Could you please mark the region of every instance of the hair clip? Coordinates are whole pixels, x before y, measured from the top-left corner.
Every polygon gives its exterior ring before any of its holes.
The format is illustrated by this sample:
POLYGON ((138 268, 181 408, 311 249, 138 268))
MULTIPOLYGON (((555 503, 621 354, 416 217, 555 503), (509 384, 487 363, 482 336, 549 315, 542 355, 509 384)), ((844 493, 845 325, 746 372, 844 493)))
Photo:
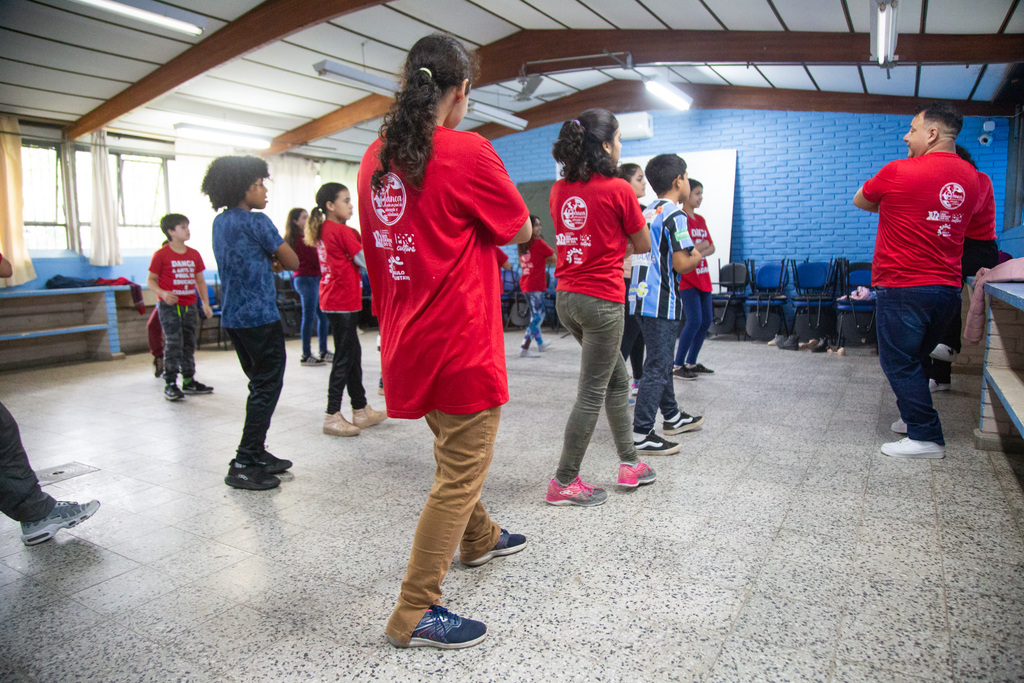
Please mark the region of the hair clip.
POLYGON ((421 67, 417 70, 419 71, 423 71, 427 74, 429 78, 432 78, 433 76, 432 72, 429 68, 425 67, 421 67))

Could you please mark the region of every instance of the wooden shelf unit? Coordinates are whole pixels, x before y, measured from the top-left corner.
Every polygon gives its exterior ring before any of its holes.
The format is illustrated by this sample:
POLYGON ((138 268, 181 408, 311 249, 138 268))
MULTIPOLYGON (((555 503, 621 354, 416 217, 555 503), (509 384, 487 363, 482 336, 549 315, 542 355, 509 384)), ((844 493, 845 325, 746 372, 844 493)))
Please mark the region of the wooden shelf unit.
POLYGON ((1024 374, 1024 283, 1020 282, 985 283, 987 324, 979 427, 975 433, 975 443, 978 448, 1015 453, 1024 452, 1024 374))

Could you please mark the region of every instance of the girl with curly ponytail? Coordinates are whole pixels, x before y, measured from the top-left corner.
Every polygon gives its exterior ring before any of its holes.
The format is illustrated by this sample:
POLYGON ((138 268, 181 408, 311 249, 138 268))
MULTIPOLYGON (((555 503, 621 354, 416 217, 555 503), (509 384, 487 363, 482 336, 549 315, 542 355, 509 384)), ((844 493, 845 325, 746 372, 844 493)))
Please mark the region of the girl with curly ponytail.
POLYGON ((380 129, 380 137, 364 154, 358 177, 360 222, 374 306, 381 327, 381 358, 389 417, 412 419, 424 417, 434 435, 435 481, 422 512, 398 603, 384 631, 395 647, 468 648, 486 637, 485 624, 456 616, 439 606, 442 580, 458 548, 461 563, 476 566, 525 548, 525 536, 508 533, 490 519, 479 497, 491 459, 501 408, 509 399, 498 281, 495 275, 495 245, 526 242, 532 231, 526 206, 490 143, 476 133, 454 131, 467 112, 469 89, 475 74, 475 58, 453 37, 436 34, 421 38, 410 51, 403 70, 403 87, 380 129))

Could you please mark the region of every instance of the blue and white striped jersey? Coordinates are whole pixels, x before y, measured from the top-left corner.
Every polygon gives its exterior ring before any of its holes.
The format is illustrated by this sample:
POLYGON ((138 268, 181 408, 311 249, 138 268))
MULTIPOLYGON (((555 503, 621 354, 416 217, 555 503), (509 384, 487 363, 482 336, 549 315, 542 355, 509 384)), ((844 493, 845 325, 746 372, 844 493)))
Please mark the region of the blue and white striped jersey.
POLYGON ((667 199, 659 199, 644 210, 644 216, 650 228, 651 252, 634 256, 631 283, 629 293, 630 313, 634 315, 638 307, 642 316, 676 320, 682 319, 682 308, 678 297, 679 275, 673 270, 672 257, 675 252, 694 248, 687 227, 687 216, 683 210, 667 199))

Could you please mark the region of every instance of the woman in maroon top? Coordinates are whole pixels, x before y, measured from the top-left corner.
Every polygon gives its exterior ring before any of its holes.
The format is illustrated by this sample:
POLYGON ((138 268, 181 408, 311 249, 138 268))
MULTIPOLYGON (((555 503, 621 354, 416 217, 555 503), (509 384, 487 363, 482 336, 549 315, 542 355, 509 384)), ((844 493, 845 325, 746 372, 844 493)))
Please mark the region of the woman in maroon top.
POLYGON ((316 249, 305 244, 303 240, 304 232, 308 217, 307 211, 301 208, 292 208, 287 217, 286 241, 296 253, 299 259, 299 268, 293 273, 293 287, 301 296, 302 316, 300 330, 302 342, 302 353, 300 364, 306 366, 318 366, 334 359, 327 349, 329 323, 327 317, 319 308, 319 291, 321 272, 316 249), (311 355, 311 340, 314 324, 316 324, 320 352, 318 357, 311 355))

